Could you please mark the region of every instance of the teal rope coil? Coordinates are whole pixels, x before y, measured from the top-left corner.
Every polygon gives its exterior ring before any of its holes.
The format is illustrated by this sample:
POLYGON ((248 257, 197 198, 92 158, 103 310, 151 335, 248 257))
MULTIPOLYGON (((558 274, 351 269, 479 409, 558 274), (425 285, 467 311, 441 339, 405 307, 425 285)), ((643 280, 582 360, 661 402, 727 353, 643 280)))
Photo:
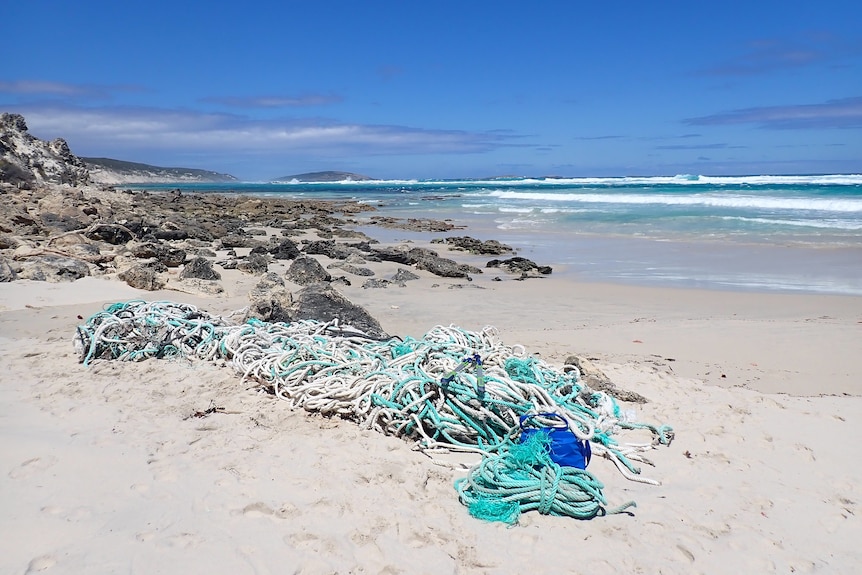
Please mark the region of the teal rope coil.
POLYGON ((516 523, 521 513, 536 510, 541 514, 561 515, 581 519, 591 519, 597 516, 618 513, 637 505, 632 501, 609 510, 602 490, 604 485, 588 471, 570 467, 561 467, 550 459, 547 448, 549 441, 547 434, 537 433, 521 445, 510 443, 493 454, 486 454, 479 463, 470 470, 466 478, 458 479, 454 485, 460 500, 474 517, 491 521, 500 521, 512 524, 516 523))

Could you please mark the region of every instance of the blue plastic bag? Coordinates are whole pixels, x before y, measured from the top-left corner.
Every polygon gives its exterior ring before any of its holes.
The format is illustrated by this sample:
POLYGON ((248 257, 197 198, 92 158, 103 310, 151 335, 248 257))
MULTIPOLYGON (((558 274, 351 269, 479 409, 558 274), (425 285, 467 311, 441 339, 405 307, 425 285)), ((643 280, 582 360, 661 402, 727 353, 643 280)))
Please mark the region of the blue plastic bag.
POLYGON ((536 433, 543 432, 547 434, 550 440, 549 453, 551 460, 561 466, 573 467, 585 470, 591 458, 591 449, 589 441, 579 439, 570 429, 567 420, 557 413, 542 413, 537 414, 524 415, 520 416, 520 427, 521 431, 520 442, 523 443, 536 433), (531 420, 536 417, 558 420, 561 424, 550 427, 540 427, 530 426, 531 420))

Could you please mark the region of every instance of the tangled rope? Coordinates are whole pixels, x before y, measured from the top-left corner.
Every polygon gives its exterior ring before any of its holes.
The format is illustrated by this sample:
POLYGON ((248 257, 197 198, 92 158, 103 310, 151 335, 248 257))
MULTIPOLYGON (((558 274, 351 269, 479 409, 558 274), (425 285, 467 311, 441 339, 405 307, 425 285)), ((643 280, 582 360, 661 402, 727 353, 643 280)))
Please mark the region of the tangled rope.
MULTIPOLYGON (((475 333, 453 326, 435 326, 420 340, 409 338, 377 341, 335 320, 325 323, 307 320, 289 323, 270 323, 253 320, 239 326, 181 303, 135 301, 111 305, 77 328, 75 345, 83 365, 100 358, 128 361, 177 356, 228 363, 247 380, 301 409, 351 419, 366 428, 412 440, 423 452, 438 449, 469 451, 482 454, 509 453, 520 415, 550 411, 562 415, 578 438, 593 441, 595 455, 609 458, 628 479, 654 484, 658 482, 642 477, 634 462, 650 463, 642 453, 657 444, 669 444, 674 434, 670 428, 626 421, 614 397, 581 384, 576 366, 554 369, 538 358, 526 356, 523 346, 504 346, 491 326, 475 333), (654 439, 652 443, 619 445, 613 435, 622 429, 649 429, 654 439), (463 369, 465 358, 481 357, 481 371, 475 374, 463 369)), ((545 482, 549 473, 555 474, 554 484, 584 475, 551 468, 541 472, 545 482)), ((481 464, 483 477, 499 476, 501 464, 485 459, 481 464)), ((475 481, 474 490, 486 484, 475 481)))
POLYGON ((547 448, 550 440, 547 434, 537 433, 522 443, 510 443, 496 453, 484 456, 481 462, 470 470, 467 477, 456 481, 455 488, 462 503, 466 505, 471 515, 481 519, 501 521, 511 524, 516 523, 521 513, 536 510, 543 514, 563 515, 580 519, 590 519, 599 515, 619 513, 637 505, 632 501, 610 510, 606 508, 606 501, 602 492, 603 486, 590 472, 573 467, 562 467, 552 461, 547 448))

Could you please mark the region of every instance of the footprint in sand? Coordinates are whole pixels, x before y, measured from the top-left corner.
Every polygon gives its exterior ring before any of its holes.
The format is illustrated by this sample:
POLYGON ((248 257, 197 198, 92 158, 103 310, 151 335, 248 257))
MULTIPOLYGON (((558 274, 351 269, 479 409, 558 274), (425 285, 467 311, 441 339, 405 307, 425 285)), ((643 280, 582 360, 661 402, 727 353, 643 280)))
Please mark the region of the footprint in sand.
POLYGON ((13 479, 25 479, 42 472, 56 464, 58 460, 55 456, 47 456, 43 457, 36 457, 25 461, 17 467, 9 472, 8 476, 13 479))
POLYGON ((312 533, 306 532, 284 535, 283 540, 290 548, 310 551, 317 554, 321 553, 332 554, 336 551, 336 545, 330 540, 322 538, 312 533))
POLYGON ((56 565, 57 561, 52 555, 42 555, 30 561, 26 573, 34 573, 46 570, 56 565))
POLYGON ((271 517, 275 514, 274 510, 264 503, 262 502, 255 502, 244 507, 241 512, 233 512, 236 514, 241 513, 247 517, 271 517))

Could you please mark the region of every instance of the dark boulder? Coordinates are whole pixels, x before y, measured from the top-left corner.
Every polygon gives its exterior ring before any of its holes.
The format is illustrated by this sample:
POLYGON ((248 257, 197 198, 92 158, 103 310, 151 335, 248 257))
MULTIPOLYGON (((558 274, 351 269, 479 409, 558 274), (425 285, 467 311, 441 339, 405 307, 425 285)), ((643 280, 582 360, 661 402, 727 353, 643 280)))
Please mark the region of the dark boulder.
POLYGON ((185 262, 187 255, 185 251, 181 249, 172 247, 156 242, 145 242, 131 246, 131 252, 135 257, 143 259, 156 259, 168 267, 173 268, 178 267, 185 262))
POLYGON ((306 254, 315 254, 324 255, 332 259, 342 260, 347 258, 357 250, 344 244, 337 243, 333 240, 316 240, 306 243, 303 249, 306 254))
POLYGON ((212 264, 209 260, 199 257, 195 257, 186 264, 180 274, 180 279, 189 279, 218 280, 222 279, 220 273, 213 269, 212 264))
POLYGON ((129 229, 123 226, 106 223, 102 223, 91 226, 85 235, 89 240, 105 242, 114 245, 119 245, 124 244, 133 239, 133 235, 129 229))
POLYGON ((377 320, 370 315, 365 309, 351 302, 327 283, 314 283, 293 294, 293 303, 290 311, 291 321, 306 320, 314 320, 322 322, 329 322, 336 318, 341 326, 349 326, 362 332, 373 339, 382 340, 391 338, 382 328, 377 320))
POLYGON ((288 260, 295 259, 300 256, 300 251, 296 243, 290 239, 282 239, 278 245, 270 249, 271 255, 277 260, 288 260))
POLYGON ((236 268, 237 269, 244 272, 256 275, 266 273, 268 269, 268 261, 267 257, 258 253, 251 253, 248 257, 238 262, 236 268))
POLYGON ((434 250, 416 247, 408 250, 393 248, 372 249, 370 253, 383 261, 391 261, 405 265, 411 265, 418 269, 427 271, 440 277, 461 278, 469 278, 469 274, 483 273, 481 269, 467 264, 459 264, 453 260, 440 257, 434 250))
POLYGON ((159 276, 156 268, 146 264, 138 264, 118 274, 119 279, 124 281, 133 288, 154 291, 164 288, 166 284, 159 276))
POLYGON ((18 279, 29 279, 37 281, 60 282, 71 282, 90 275, 89 266, 84 262, 76 259, 53 255, 45 255, 28 259, 23 265, 21 271, 18 275, 18 279))
POLYGON ((519 273, 523 275, 533 275, 537 274, 544 275, 550 275, 553 269, 549 266, 539 266, 531 260, 521 257, 514 257, 504 260, 499 260, 495 259, 488 262, 485 267, 492 268, 500 268, 510 273, 519 273))
POLYGON ((503 244, 496 240, 491 240, 483 241, 467 236, 451 237, 443 239, 432 240, 432 243, 445 243, 452 249, 466 251, 474 254, 483 255, 500 255, 506 253, 511 253, 514 251, 510 246, 503 244))
POLYGON ((322 281, 327 282, 331 280, 331 276, 321 265, 315 258, 304 256, 295 260, 288 269, 286 273, 287 278, 292 282, 299 285, 307 285, 322 281))

